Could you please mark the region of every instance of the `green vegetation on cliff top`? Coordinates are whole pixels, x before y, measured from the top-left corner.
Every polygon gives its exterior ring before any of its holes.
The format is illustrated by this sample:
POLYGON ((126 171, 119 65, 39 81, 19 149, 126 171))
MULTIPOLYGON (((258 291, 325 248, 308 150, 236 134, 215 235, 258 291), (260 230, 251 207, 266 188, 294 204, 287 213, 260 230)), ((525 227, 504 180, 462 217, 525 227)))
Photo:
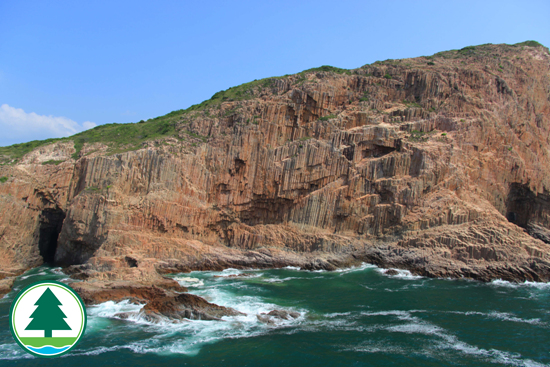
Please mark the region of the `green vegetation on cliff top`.
MULTIPOLYGON (((109 145, 110 153, 115 153, 139 149, 143 142, 166 137, 177 137, 179 133, 176 129, 177 123, 184 121, 186 114, 196 111, 202 111, 217 106, 226 101, 238 101, 256 98, 265 89, 271 89, 276 86, 276 80, 290 76, 284 76, 267 78, 246 83, 216 93, 209 99, 185 109, 173 111, 163 116, 136 123, 127 123, 123 124, 115 123, 101 125, 66 138, 36 140, 0 148, 0 164, 4 164, 17 161, 26 154, 39 147, 56 142, 64 142, 73 141, 76 152, 72 157, 77 159, 84 144, 101 143, 109 145)), ((452 58, 484 55, 491 44, 475 46, 468 46, 458 50, 452 50, 437 53, 428 58, 438 57, 452 58)), ((351 75, 351 70, 324 65, 320 67, 309 69, 296 74, 298 83, 306 80, 306 74, 314 72, 328 72, 351 75)), ((548 48, 535 41, 526 41, 512 45, 499 45, 510 49, 524 46, 535 47, 541 47, 548 52, 548 48)), ((197 135, 187 132, 191 136, 197 135)))
POLYGON ((529 40, 523 42, 510 45, 506 44, 494 45, 490 43, 474 46, 466 46, 461 49, 457 50, 452 50, 439 52, 427 58, 439 57, 446 58, 458 58, 465 57, 482 56, 486 56, 495 50, 490 46, 498 46, 505 51, 513 51, 518 48, 523 48, 524 46, 535 47, 539 47, 543 49, 550 54, 550 52, 548 48, 536 41, 529 40))

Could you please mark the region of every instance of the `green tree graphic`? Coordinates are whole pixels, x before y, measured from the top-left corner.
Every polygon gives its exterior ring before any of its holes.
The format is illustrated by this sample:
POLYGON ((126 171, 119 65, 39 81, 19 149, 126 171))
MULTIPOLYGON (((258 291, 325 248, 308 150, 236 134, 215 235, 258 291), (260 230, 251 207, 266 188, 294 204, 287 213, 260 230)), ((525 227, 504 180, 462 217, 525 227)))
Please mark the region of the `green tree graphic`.
POLYGON ((26 330, 44 330, 44 337, 52 337, 52 330, 71 330, 71 329, 63 318, 67 317, 59 307, 61 303, 54 294, 48 287, 36 302, 34 306, 38 306, 34 311, 30 317, 33 319, 25 329, 26 330))

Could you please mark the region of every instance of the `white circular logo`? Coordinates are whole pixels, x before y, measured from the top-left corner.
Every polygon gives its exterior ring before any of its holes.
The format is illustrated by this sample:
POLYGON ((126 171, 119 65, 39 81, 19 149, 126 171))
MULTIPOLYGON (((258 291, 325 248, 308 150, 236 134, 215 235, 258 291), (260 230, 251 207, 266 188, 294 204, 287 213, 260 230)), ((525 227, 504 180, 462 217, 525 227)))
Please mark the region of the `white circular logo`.
POLYGON ((42 281, 31 285, 22 290, 12 304, 10 312, 10 329, 15 340, 24 350, 36 356, 43 357, 55 357, 66 353, 76 345, 84 333, 87 320, 86 312, 84 304, 76 292, 65 284, 53 281, 42 281))

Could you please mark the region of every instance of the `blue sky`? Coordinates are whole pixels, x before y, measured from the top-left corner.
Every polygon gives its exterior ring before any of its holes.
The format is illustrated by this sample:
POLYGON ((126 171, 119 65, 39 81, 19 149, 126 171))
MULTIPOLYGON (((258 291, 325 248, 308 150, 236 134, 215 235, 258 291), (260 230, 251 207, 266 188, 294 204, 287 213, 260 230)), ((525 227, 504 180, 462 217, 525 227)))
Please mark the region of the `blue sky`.
POLYGON ((442 1, 223 1, 204 2, 190 1, 50 1, 0 0, 0 130, 0 146, 38 139, 66 136, 98 124, 117 122, 133 122, 158 116, 208 99, 216 92, 251 80, 293 73, 321 65, 353 68, 380 60, 430 55, 439 51, 486 43, 515 43, 533 39, 550 47, 550 1, 442 1))

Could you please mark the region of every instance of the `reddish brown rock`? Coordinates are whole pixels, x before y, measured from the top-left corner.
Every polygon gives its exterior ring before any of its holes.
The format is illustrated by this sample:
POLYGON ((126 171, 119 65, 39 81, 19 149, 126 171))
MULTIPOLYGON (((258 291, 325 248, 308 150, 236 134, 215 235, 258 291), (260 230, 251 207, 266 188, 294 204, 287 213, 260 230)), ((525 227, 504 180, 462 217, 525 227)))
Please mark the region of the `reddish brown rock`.
POLYGON ((0 298, 1 298, 6 294, 10 292, 14 282, 14 278, 7 278, 0 280, 0 298))
MULTIPOLYGON (((128 281, 103 282, 99 281, 71 283, 70 285, 81 297, 87 305, 93 305, 109 301, 119 302, 125 300, 145 305, 137 315, 149 321, 157 322, 167 318, 171 320, 221 320, 222 317, 244 315, 236 310, 211 303, 198 296, 185 293, 175 293, 174 289, 179 292, 187 290, 180 286, 174 281, 167 279, 164 283, 147 285, 140 283, 128 281)), ((116 315, 121 318, 128 318, 130 313, 116 315)))
POLYGON ((238 316, 244 314, 231 308, 221 306, 208 302, 201 297, 192 294, 184 293, 173 296, 173 295, 165 297, 155 298, 145 305, 141 312, 150 318, 154 318, 159 315, 178 320, 184 319, 197 320, 220 320, 225 316, 238 316))
POLYGON ((35 150, 16 164, 0 166, 0 175, 10 178, 0 185, 0 210, 11 215, 0 216, 0 269, 16 271, 41 264, 43 257, 73 269, 82 279, 107 281, 128 280, 155 282, 166 272, 233 268, 298 266, 308 269, 331 269, 367 261, 386 267, 404 268, 428 276, 550 281, 550 56, 543 47, 486 45, 470 49, 440 53, 429 59, 423 57, 379 62, 346 72, 315 70, 253 84, 241 100, 225 100, 182 112, 176 125, 181 138, 148 143, 141 150, 109 155, 105 145, 85 145, 78 160, 71 159, 71 146, 61 142, 35 150), (53 157, 67 159, 57 166, 40 164, 53 157), (47 239, 61 229, 56 247, 47 239))
POLYGON ((81 297, 85 304, 90 305, 94 305, 111 300, 117 302, 124 300, 130 300, 137 303, 146 303, 153 299, 159 299, 167 296, 173 294, 172 290, 184 292, 188 290, 178 285, 174 280, 175 286, 169 282, 164 283, 169 287, 162 288, 154 284, 145 284, 137 282, 127 281, 119 281, 109 282, 95 281, 93 282, 77 282, 69 284, 81 297))

